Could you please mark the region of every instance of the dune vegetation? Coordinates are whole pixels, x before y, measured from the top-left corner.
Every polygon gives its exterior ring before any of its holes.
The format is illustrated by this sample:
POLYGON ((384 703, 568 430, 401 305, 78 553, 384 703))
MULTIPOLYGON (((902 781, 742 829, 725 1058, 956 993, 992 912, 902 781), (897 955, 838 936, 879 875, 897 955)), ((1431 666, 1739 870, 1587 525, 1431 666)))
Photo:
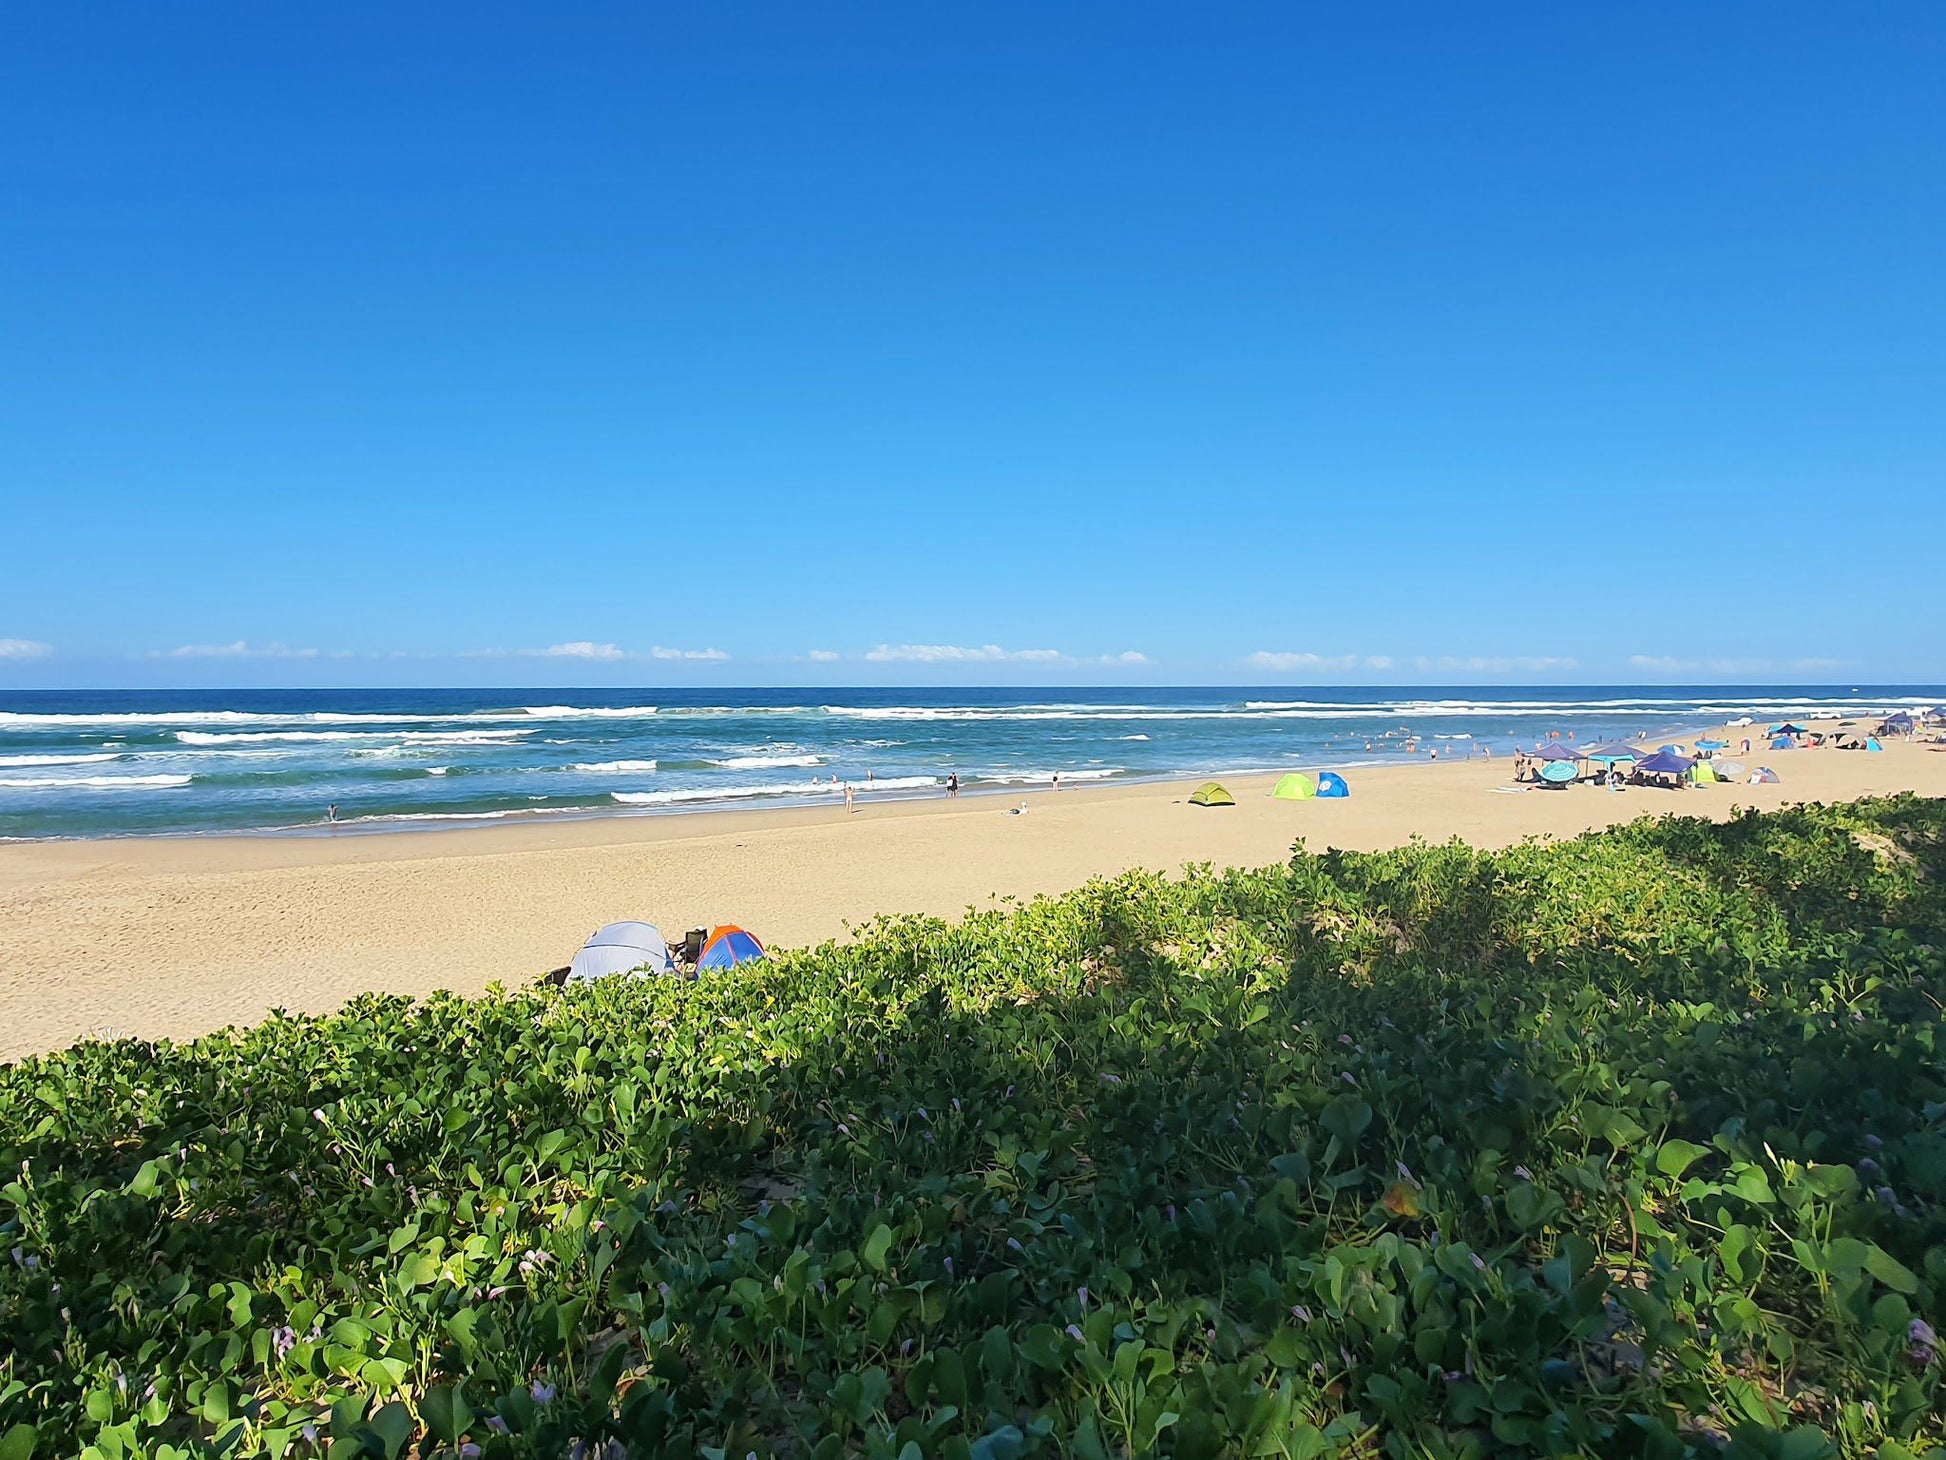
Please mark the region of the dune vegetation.
POLYGON ((1490 854, 1455 845, 1308 855, 1263 870, 1127 876, 955 922, 908 918, 694 984, 661 979, 413 1002, 370 997, 329 1018, 284 1018, 184 1045, 90 1044, 0 1070, 0 1456, 430 1455, 1015 1457, 1582 1454, 1922 1455, 1944 1436, 1936 1333, 1946 1286, 1946 1087, 1939 1044, 1946 975, 1946 805, 1907 797, 1706 822, 1672 819, 1490 854))

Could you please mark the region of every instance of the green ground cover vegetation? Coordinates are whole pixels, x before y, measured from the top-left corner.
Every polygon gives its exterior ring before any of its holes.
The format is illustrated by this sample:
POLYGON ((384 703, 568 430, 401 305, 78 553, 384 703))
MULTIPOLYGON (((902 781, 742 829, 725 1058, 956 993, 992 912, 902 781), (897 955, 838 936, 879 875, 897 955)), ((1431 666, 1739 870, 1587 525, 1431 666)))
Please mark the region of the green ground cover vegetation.
POLYGON ((893 1460, 1112 1456, 1919 1455, 1941 1441, 1940 1298, 1946 1291, 1946 1084, 1938 1045, 1946 980, 1946 805, 1907 798, 1706 821, 1650 821, 1556 845, 1307 855, 1267 870, 1128 876, 955 923, 909 917, 699 983, 630 981, 423 1002, 367 997, 332 1018, 283 1018, 187 1044, 95 1043, 0 1070, 0 1460, 58 1456, 878 1456, 893 1460))

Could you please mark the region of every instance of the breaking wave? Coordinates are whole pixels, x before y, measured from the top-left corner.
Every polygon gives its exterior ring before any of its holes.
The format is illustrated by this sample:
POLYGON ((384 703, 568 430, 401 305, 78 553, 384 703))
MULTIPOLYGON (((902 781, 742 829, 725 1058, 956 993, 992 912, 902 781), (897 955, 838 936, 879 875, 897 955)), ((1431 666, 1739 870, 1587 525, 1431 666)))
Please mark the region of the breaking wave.
MULTIPOLYGON (((788 797, 836 797, 842 794, 843 786, 828 782, 788 782, 763 785, 747 785, 712 788, 703 787, 651 792, 611 792, 612 799, 621 805, 644 806, 688 804, 724 800, 788 797)), ((880 779, 868 785, 852 782, 853 791, 863 794, 878 791, 938 788, 941 780, 935 776, 907 776, 880 779)))
POLYGON ((189 785, 194 778, 187 774, 156 774, 158 775, 113 777, 103 776, 76 776, 33 778, 0 778, 0 788, 15 789, 71 789, 78 788, 111 790, 175 788, 189 785))

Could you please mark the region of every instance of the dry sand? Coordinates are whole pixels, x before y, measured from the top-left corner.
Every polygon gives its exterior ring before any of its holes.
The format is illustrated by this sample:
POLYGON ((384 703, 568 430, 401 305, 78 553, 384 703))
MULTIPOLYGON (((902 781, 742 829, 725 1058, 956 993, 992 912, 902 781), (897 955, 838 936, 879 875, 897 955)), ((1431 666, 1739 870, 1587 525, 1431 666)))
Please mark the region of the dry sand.
POLYGON ((1762 753, 1784 783, 1613 793, 1587 786, 1507 793, 1507 759, 1361 769, 1347 801, 1273 802, 1269 776, 1227 778, 1239 805, 1210 811, 1184 804, 1193 782, 1099 787, 1014 796, 865 804, 850 818, 836 807, 740 811, 379 835, 183 838, 0 845, 0 1060, 48 1050, 94 1034, 181 1038, 260 1019, 273 1008, 323 1012, 362 992, 478 991, 494 981, 517 985, 566 962, 592 927, 627 916, 651 919, 667 930, 734 920, 781 947, 832 939, 884 912, 955 914, 993 898, 1055 892, 1134 866, 1173 870, 1188 862, 1258 866, 1283 859, 1300 836, 1310 848, 1378 849, 1420 836, 1498 846, 1536 835, 1561 836, 1655 812, 1727 816, 1731 810, 1904 791, 1946 795, 1946 753, 1896 741, 1879 754, 1814 750, 1762 753))

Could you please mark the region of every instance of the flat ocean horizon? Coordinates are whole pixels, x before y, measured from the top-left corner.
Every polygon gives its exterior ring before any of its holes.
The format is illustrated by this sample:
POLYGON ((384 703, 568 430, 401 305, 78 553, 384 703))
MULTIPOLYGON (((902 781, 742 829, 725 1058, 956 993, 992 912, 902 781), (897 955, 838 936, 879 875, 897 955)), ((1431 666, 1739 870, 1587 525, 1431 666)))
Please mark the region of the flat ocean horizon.
POLYGON ((1267 687, 1009 689, 504 689, 17 691, 0 694, 0 839, 412 829, 500 820, 635 814, 836 801, 848 782, 864 800, 941 794, 954 773, 968 793, 1143 779, 1262 770, 1337 768, 1511 751, 1550 736, 1676 738, 1733 719, 1861 719, 1946 699, 1940 685, 1599 687, 1267 687))

